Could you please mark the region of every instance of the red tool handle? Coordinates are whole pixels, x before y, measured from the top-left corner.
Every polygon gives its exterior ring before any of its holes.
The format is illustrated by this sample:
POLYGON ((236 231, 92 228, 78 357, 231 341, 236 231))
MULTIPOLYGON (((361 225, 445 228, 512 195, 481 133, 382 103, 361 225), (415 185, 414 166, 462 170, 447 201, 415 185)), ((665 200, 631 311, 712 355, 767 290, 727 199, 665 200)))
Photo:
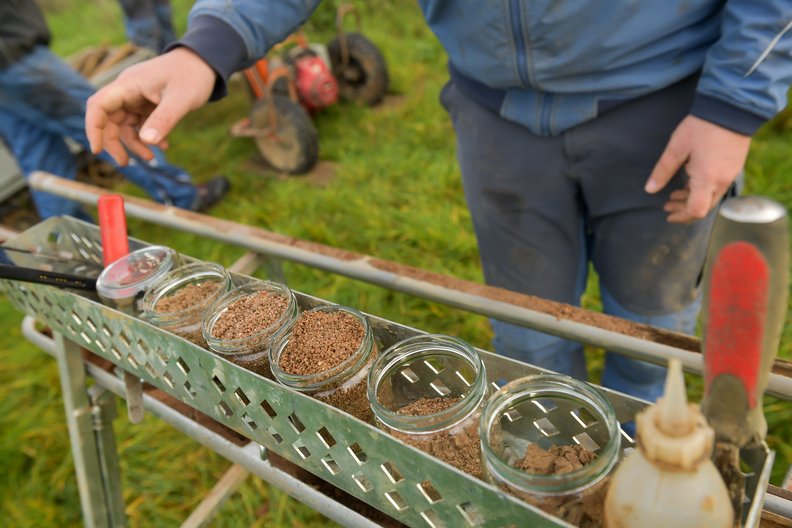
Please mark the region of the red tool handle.
POLYGON ((749 408, 753 409, 759 400, 757 391, 767 315, 770 269, 763 255, 754 245, 740 241, 728 244, 720 250, 713 265, 710 286, 710 300, 707 316, 708 321, 704 344, 707 356, 705 374, 706 386, 711 390, 713 380, 721 375, 729 374, 740 380, 747 397, 749 408))
POLYGON ((788 216, 783 206, 766 198, 749 196, 729 199, 721 205, 716 217, 708 252, 708 261, 704 276, 703 347, 705 370, 705 393, 700 407, 720 441, 739 447, 756 444, 764 440, 767 428, 761 403, 778 347, 787 307, 789 268, 788 216))
MULTIPOLYGON (((123 198, 119 195, 103 195, 98 200, 98 215, 103 251, 103 262, 105 267, 129 253, 129 247, 123 198)), ((128 416, 132 423, 141 423, 145 410, 143 400, 141 379, 130 372, 125 372, 124 377, 128 416)))
POLYGON ((98 200, 98 217, 102 243, 103 255, 104 267, 129 253, 129 248, 123 198, 119 195, 103 195, 98 200))

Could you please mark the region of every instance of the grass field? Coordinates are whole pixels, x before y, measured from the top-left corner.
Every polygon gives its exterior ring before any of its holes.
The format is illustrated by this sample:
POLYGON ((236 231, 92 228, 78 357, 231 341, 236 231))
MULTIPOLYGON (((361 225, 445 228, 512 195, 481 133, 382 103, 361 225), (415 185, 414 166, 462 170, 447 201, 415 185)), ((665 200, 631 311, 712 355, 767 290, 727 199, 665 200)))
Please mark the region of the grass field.
MULTIPOLYGON (((230 96, 189 116, 171 136, 170 159, 188 169, 199 182, 224 172, 234 185, 226 200, 211 211, 211 215, 480 282, 481 274, 471 222, 463 200, 450 123, 436 99, 446 78, 444 51, 424 23, 415 2, 396 1, 360 3, 365 33, 384 50, 391 72, 392 92, 388 103, 374 110, 341 104, 325 111, 315 120, 321 136, 321 158, 334 164, 336 178, 323 186, 302 178, 282 178, 263 170, 251 141, 230 137, 229 126, 249 111, 250 104, 243 86, 232 84, 230 96)), ((0 475, 0 524, 8 526, 77 526, 81 520, 55 361, 24 341, 18 327, 23 316, 0 297, 0 475)), ((230 464, 161 423, 149 417, 139 426, 131 426, 124 417, 115 422, 122 466, 124 497, 131 526, 178 526, 230 464)), ((455 335, 488 349, 492 331, 484 318, 303 267, 286 264, 287 279, 293 288, 427 330, 455 335)), ((46 1, 56 52, 64 56, 102 42, 117 44, 125 40, 116 0, 76 1, 46 1)), ((217 519, 215 526, 327 526, 329 521, 258 480, 250 477, 217 519)), ((748 193, 768 195, 792 208, 792 157, 788 156, 792 133, 783 117, 763 129, 756 138, 746 170, 748 193)), ((192 256, 229 265, 243 253, 237 248, 130 220, 132 236, 167 245, 192 256)), ((792 404, 767 398, 765 408, 770 426, 769 442, 779 453, 772 480, 778 484, 792 459, 792 404)), ((332 1, 323 4, 307 30, 310 37, 326 42, 332 34, 332 1)), ((189 0, 175 0, 174 18, 181 33, 185 29, 189 0)), ((792 329, 786 326, 780 354, 792 358, 792 329)), ((590 308, 598 308, 596 284, 591 284, 583 303, 590 308)), ((592 378, 597 379, 602 353, 591 349, 592 378)), ((142 196, 140 189, 124 184, 119 190, 142 196)))

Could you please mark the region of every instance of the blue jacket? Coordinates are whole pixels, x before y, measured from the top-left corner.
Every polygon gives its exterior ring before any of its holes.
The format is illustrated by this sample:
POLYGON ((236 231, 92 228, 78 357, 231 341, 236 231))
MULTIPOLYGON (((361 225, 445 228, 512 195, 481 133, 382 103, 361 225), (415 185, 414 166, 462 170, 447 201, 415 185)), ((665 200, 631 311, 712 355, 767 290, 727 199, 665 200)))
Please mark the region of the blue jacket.
MULTIPOLYGON (((624 101, 656 91, 691 75, 700 74, 692 114, 748 136, 786 106, 786 93, 792 81, 792 0, 458 0, 419 0, 426 20, 449 54, 451 74, 461 89, 485 106, 541 135, 556 135, 624 101)), ((229 74, 252 63, 304 22, 321 0, 198 0, 192 9, 188 31, 177 45, 188 46, 202 56, 219 75, 215 96, 222 95, 229 74)))

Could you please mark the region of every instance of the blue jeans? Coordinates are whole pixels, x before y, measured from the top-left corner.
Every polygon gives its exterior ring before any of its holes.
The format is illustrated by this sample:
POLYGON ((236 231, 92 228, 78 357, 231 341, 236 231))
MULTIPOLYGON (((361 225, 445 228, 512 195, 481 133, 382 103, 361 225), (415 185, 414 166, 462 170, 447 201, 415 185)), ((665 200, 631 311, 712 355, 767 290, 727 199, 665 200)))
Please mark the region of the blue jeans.
MULTIPOLYGON (((573 305, 579 305, 591 262, 599 277, 604 311, 614 316, 690 334, 694 332, 701 299, 698 282, 715 213, 691 225, 669 224, 662 207, 673 190, 684 188, 688 177, 681 170, 663 191, 652 196, 642 188, 671 133, 688 112, 697 83, 691 78, 642 98, 625 102, 558 136, 545 137, 532 134, 527 128, 505 119, 474 101, 461 87, 450 81, 441 94, 441 101, 452 117, 457 139, 457 151, 467 203, 471 212, 486 282, 491 285, 573 305)), ((581 344, 499 321, 492 321, 496 353, 585 380, 586 368, 581 344)), ((602 383, 607 387, 651 401, 662 394, 666 368, 608 353, 602 383)))
POLYGON ((175 32, 172 23, 172 12, 169 0, 119 0, 124 13, 124 21, 128 40, 138 46, 149 48, 159 53, 169 44, 176 39, 175 32))
MULTIPOLYGON (((72 180, 76 179, 76 161, 64 138, 68 137, 87 150, 89 146, 85 132, 85 111, 87 98, 95 91, 88 81, 46 47, 40 46, 9 67, 0 70, 0 135, 16 158, 26 178, 38 169, 72 180)), ((156 201, 184 208, 192 208, 197 196, 197 190, 190 176, 182 169, 167 162, 162 152, 155 148, 155 158, 151 163, 133 155, 128 166, 119 168, 120 172, 129 180, 139 186, 156 201)), ((85 218, 85 213, 77 202, 33 190, 32 196, 40 216, 44 218, 65 214, 85 218)), ((115 165, 110 155, 102 153, 98 157, 115 165)))

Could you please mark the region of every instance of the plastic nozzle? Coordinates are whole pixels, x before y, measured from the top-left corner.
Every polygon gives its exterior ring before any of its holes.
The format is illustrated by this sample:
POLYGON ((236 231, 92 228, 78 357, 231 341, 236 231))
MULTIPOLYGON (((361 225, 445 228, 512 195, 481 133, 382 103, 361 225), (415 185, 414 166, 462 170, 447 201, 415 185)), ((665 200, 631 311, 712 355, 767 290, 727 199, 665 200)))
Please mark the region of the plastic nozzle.
POLYGON ((670 436, 682 436, 690 432, 693 426, 693 422, 687 400, 685 384, 680 360, 670 359, 665 386, 665 393, 659 404, 659 412, 657 418, 657 427, 664 433, 670 436))
POLYGON ((684 379, 680 360, 670 360, 665 387, 665 394, 656 404, 647 408, 636 416, 638 439, 638 445, 647 460, 654 464, 660 464, 665 468, 674 468, 684 471, 691 471, 698 467, 711 455, 715 432, 708 426, 697 405, 687 403, 684 379))

